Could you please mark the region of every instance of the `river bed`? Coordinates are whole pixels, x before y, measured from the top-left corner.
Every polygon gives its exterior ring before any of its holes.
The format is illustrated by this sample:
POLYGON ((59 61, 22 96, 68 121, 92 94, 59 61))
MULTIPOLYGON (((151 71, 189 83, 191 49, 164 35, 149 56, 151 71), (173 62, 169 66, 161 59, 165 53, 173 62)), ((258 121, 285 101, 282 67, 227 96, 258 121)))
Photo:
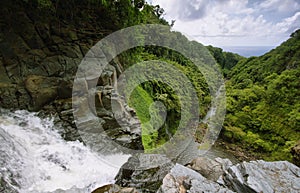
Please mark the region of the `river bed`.
MULTIPOLYGON (((130 155, 119 154, 105 155, 101 155, 92 151, 82 143, 78 141, 66 141, 61 138, 51 119, 43 119, 39 117, 34 113, 31 113, 24 110, 20 111, 10 112, 6 110, 0 109, 0 161, 1 165, 0 170, 0 177, 11 189, 21 193, 80 193, 89 193, 96 188, 106 184, 114 183, 114 179, 120 168, 128 159, 130 155)), ((233 156, 225 152, 219 147, 214 146, 202 156, 213 158, 219 157, 224 158, 228 158, 234 163, 238 162, 233 156)))

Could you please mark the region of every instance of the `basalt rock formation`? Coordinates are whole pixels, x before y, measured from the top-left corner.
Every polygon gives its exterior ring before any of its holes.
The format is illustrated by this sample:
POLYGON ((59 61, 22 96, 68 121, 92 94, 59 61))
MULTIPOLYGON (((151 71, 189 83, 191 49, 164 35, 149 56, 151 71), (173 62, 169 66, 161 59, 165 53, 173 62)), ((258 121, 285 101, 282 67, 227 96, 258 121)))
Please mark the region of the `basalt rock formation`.
MULTIPOLYGON (((56 124, 62 126, 61 135, 68 140, 82 140, 78 131, 73 117, 73 113, 76 109, 72 105, 72 94, 73 82, 76 72, 81 61, 90 48, 102 38, 109 33, 112 29, 94 18, 84 22, 78 21, 79 15, 73 17, 73 19, 66 16, 56 16, 51 12, 47 12, 46 9, 34 9, 31 4, 24 1, 9 2, 4 1, 0 3, 0 18, 1 22, 0 41, 0 107, 10 109, 26 109, 32 111, 39 111, 41 116, 51 114, 56 117, 56 124), (94 30, 90 33, 88 30, 94 30)), ((89 79, 83 80, 87 90, 95 90, 94 96, 96 111, 94 115, 99 118, 99 123, 96 127, 102 128, 105 134, 122 146, 133 149, 143 149, 140 135, 141 131, 140 124, 134 113, 118 95, 113 96, 114 88, 113 82, 121 72, 123 68, 118 58, 114 58, 100 76, 95 88, 91 88, 88 83, 89 79), (123 115, 122 120, 122 127, 117 121, 111 107, 112 104, 119 104, 120 108, 116 110, 123 115)), ((83 101, 80 105, 87 105, 86 111, 90 111, 90 105, 85 101, 89 96, 81 96, 83 101)), ((86 127, 95 127, 87 123, 81 122, 86 127)), ((103 60, 106 61, 106 55, 103 53, 103 60)))

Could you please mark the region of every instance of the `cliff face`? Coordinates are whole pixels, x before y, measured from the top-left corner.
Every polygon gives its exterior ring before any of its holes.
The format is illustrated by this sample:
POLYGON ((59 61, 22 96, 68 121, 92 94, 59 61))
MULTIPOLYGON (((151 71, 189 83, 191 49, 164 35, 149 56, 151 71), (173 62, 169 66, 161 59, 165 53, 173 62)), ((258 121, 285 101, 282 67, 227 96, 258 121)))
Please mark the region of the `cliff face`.
MULTIPOLYGON (((115 16, 102 5, 95 9, 92 5, 72 1, 78 3, 77 7, 67 1, 59 1, 50 8, 45 5, 41 7, 34 1, 17 0, 13 1, 0 1, 0 107, 11 109, 25 109, 33 111, 39 111, 41 116, 54 114, 56 118, 55 123, 62 127, 61 135, 67 140, 81 140, 73 118, 72 95, 73 80, 79 64, 86 53, 93 45, 106 35, 124 26, 121 20, 113 20, 115 16)), ((123 66, 119 58, 115 58, 105 71, 106 76, 101 76, 98 81, 97 90, 95 96, 96 114, 99 119, 99 125, 94 125, 87 121, 81 123, 81 126, 94 130, 101 127, 111 139, 125 147, 133 149, 143 149, 141 137, 141 128, 134 111, 127 106, 118 96, 113 96, 113 86, 111 80, 121 73, 123 66), (121 128, 115 119, 111 109, 111 102, 112 96, 124 116, 124 122, 121 128)), ((254 146, 255 150, 271 152, 277 152, 271 145, 280 140, 285 152, 292 145, 287 138, 275 138, 270 145, 265 145, 261 140, 268 140, 269 133, 257 137, 248 131, 239 132, 243 127, 226 127, 223 137, 234 143, 242 139, 246 143, 254 146)), ((252 80, 244 80, 239 83, 239 78, 242 73, 238 73, 247 63, 240 62, 229 75, 235 80, 234 85, 228 92, 230 92, 229 98, 233 99, 245 96, 251 96, 249 100, 245 97, 245 103, 252 102, 252 94, 261 91, 259 86, 248 89, 252 80), (249 90, 253 92, 247 94, 249 90)), ((228 114, 234 114, 227 119, 228 126, 231 120, 237 125, 237 120, 248 121, 240 114, 234 113, 238 111, 247 114, 252 103, 243 106, 238 103, 244 100, 235 100, 229 108, 228 114), (234 119, 236 115, 241 119, 234 119)), ((298 124, 298 109, 291 108, 290 119, 288 123, 298 124)), ((270 85, 270 93, 276 94, 274 90, 283 87, 279 82, 280 78, 274 75, 268 78, 277 79, 278 85, 270 85)), ((285 67, 291 72, 299 72, 298 62, 294 62, 285 67)), ((265 106, 254 104, 258 107, 253 114, 254 118, 249 121, 256 120, 258 113, 265 106)), ((152 183, 154 171, 150 170, 150 178, 145 179, 147 186, 152 183)), ((109 142, 105 143, 101 142, 99 150, 107 148, 109 142)), ((299 88, 299 79, 295 79, 293 87, 299 88)), ((287 55, 299 56, 288 50, 287 55)), ((143 173, 135 172, 136 177, 145 175, 143 173)), ((298 152, 294 162, 299 164, 298 152)), ((160 168, 166 172, 171 166, 160 168)), ((264 61, 273 57, 266 55, 264 61)), ((299 133, 292 138, 295 142, 299 133)), ((125 11, 117 17, 124 17, 125 11)), ((203 81, 195 78, 197 84, 203 81)), ((191 77, 199 77, 195 72, 191 77)), ((125 25, 132 24, 129 19, 125 25)), ((250 127, 257 126, 255 121, 250 127)), ((257 64, 249 65, 253 69, 257 64)), ((279 127, 278 131, 283 131, 283 127, 279 127)), ((273 98, 266 98, 267 103, 273 98)), ((248 125, 242 121, 241 126, 248 125)), ((300 151, 295 147, 294 152, 300 151)), ((293 100, 295 95, 290 95, 293 100)), ((205 87, 199 85, 199 89, 205 87)), ((277 120, 275 116, 270 118, 277 120)), ((129 180, 133 176, 127 176, 129 180)), ((292 76, 298 77, 297 73, 292 76)), ((246 61, 251 62, 253 58, 246 61)), ((161 174, 161 179, 165 176, 161 174)))
MULTIPOLYGON (((102 6, 94 9, 90 9, 88 4, 84 5, 78 4, 78 7, 71 10, 67 10, 67 4, 60 2, 54 11, 44 7, 40 8, 31 3, 27 3, 24 1, 18 1, 10 2, 2 1, 0 4, 1 31, 0 32, 0 107, 10 109, 26 109, 32 111, 39 111, 41 115, 47 115, 51 114, 55 115, 57 119, 56 124, 63 127, 62 136, 68 140, 81 140, 73 118, 72 95, 73 80, 78 66, 86 53, 93 45, 110 32, 117 29, 117 25, 105 21, 109 15, 100 16, 108 11, 102 6), (65 12, 61 11, 66 8, 65 12), (100 20, 96 19, 101 16, 100 20)), ((141 132, 139 122, 130 108, 123 108, 119 110, 125 115, 134 115, 127 118, 123 124, 128 126, 126 131, 120 127, 118 123, 115 119, 111 107, 111 101, 113 86, 111 80, 121 73, 122 65, 116 57, 105 70, 98 80, 97 91, 95 94, 96 115, 101 120, 98 126, 104 129, 109 136, 124 146, 135 149, 143 149, 141 142, 140 133, 141 132), (134 133, 130 132, 134 129, 134 133)), ((119 98, 115 96, 113 100, 118 104, 127 105, 119 98)), ((81 123, 87 127, 96 127, 88 123, 81 123)))
POLYGON ((14 2, 1 2, 1 6, 0 57, 0 106, 6 108, 17 108, 33 110, 39 110, 45 105, 57 99, 69 98, 71 95, 71 86, 70 81, 75 73, 78 65, 86 52, 101 36, 93 34, 89 35, 82 27, 67 23, 64 19, 60 20, 49 12, 40 9, 36 9, 21 1, 14 2))

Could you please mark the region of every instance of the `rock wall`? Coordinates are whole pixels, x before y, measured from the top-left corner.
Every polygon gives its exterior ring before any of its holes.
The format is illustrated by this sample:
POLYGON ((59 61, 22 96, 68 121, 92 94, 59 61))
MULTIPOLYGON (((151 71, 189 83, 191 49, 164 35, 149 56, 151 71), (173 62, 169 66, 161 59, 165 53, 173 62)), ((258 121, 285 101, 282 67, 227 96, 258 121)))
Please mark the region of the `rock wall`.
MULTIPOLYGON (((39 111, 41 116, 51 114, 56 116, 56 124, 62 128, 60 132, 65 139, 70 140, 82 140, 78 132, 73 117, 72 96, 73 80, 79 64, 89 49, 106 35, 112 31, 107 26, 95 17, 92 17, 93 11, 86 9, 64 10, 65 16, 58 15, 58 8, 55 12, 44 9, 38 9, 25 1, 18 0, 14 1, 0 1, 0 23, 1 27, 0 36, 0 108, 15 109, 26 109, 32 111, 39 111)), ((114 58, 100 77, 97 84, 97 88, 90 88, 87 79, 86 81, 87 89, 96 89, 95 97, 96 112, 93 113, 100 118, 101 125, 96 126, 103 128, 107 135, 114 140, 128 148, 139 149, 143 149, 140 135, 141 131, 140 125, 132 109, 128 108, 122 99, 117 96, 112 99, 112 95, 114 88, 113 82, 121 72, 122 66, 118 58, 114 58), (111 108, 112 100, 121 105, 120 114, 131 115, 124 117, 122 128, 117 121, 111 108)), ((63 1, 59 1, 61 7, 66 6, 63 1)), ((86 122, 86 127, 93 127, 86 122)), ((84 98, 88 96, 80 96, 84 98)))
POLYGON ((93 44, 95 40, 85 35, 76 32, 76 28, 50 17, 46 19, 47 15, 39 16, 42 10, 37 10, 31 9, 26 6, 20 1, 14 1, 15 5, 8 4, 1 1, 0 19, 1 17, 0 46, 0 107, 18 109, 27 109, 37 111, 43 108, 44 105, 48 104, 56 99, 67 98, 71 96, 71 91, 72 85, 70 82, 76 71, 78 65, 86 52, 93 44))

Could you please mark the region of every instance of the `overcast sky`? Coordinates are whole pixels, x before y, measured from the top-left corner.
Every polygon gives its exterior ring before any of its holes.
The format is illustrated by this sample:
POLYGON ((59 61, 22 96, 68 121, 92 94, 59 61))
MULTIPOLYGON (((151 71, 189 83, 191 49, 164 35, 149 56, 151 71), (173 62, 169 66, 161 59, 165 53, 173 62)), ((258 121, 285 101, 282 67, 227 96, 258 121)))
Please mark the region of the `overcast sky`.
POLYGON ((227 46, 276 46, 285 41, 294 30, 300 27, 300 0, 146 0, 153 5, 160 5, 165 11, 164 18, 169 21, 176 20, 174 29, 193 37, 200 42, 206 45, 212 45, 220 47, 227 46))

